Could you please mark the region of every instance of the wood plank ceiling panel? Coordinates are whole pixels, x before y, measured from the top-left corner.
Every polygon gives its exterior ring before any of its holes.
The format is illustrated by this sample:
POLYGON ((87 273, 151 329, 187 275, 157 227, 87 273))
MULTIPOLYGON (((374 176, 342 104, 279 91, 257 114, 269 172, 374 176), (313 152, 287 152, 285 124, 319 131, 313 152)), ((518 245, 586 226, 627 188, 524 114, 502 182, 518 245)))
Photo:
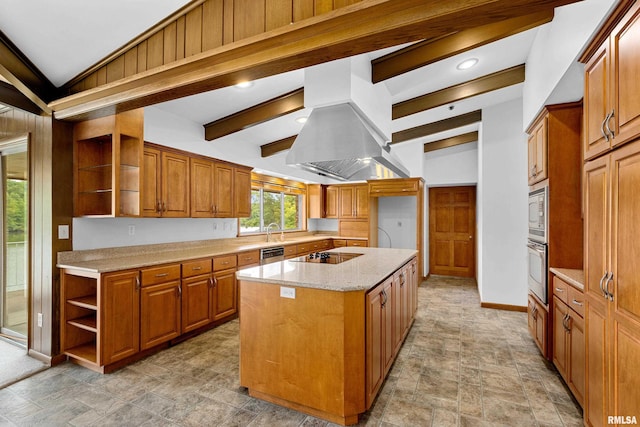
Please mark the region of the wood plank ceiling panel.
POLYGON ((412 41, 437 37, 478 26, 552 9, 559 6, 575 2, 575 0, 545 0, 533 2, 526 0, 467 0, 459 2, 444 2, 433 0, 381 0, 362 2, 220 47, 171 64, 100 87, 84 91, 50 103, 58 119, 80 120, 154 104, 231 85, 244 80, 252 80, 412 41))
POLYGON ((524 82, 525 74, 525 65, 523 64, 456 85, 434 92, 430 93, 397 103, 392 106, 392 118, 396 119, 440 106, 452 103, 475 96, 524 82))

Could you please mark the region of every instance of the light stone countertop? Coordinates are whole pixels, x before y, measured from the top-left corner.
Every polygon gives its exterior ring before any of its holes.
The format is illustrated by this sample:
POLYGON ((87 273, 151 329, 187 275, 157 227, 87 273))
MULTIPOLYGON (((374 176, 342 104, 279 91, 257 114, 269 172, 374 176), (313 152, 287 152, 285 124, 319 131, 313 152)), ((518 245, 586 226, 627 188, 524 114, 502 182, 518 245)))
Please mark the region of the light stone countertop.
POLYGON ((363 247, 343 247, 330 250, 327 252, 362 253, 363 255, 339 264, 312 263, 287 260, 241 270, 236 273, 237 279, 247 281, 279 285, 303 287, 336 291, 351 291, 368 290, 381 282, 416 255, 418 251, 407 249, 373 248, 363 247))
POLYGON ((555 268, 553 267, 549 270, 557 276, 573 286, 582 291, 584 291, 584 284, 585 282, 584 271, 580 269, 575 269, 555 268))
POLYGON ((171 263, 176 263, 203 258, 232 254, 245 251, 256 250, 267 247, 284 246, 329 239, 340 239, 344 237, 332 235, 310 234, 288 237, 283 241, 265 242, 264 237, 252 239, 242 238, 184 242, 86 250, 60 252, 58 255, 57 268, 66 268, 95 273, 102 273, 147 267, 171 263))

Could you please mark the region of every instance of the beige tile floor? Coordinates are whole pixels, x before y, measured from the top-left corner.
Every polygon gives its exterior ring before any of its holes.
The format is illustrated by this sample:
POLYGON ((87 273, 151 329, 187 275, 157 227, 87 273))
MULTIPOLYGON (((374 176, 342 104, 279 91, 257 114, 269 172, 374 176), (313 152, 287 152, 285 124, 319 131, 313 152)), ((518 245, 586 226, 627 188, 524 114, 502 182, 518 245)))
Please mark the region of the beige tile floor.
MULTIPOLYGON (((581 412, 554 369, 546 364, 528 334, 525 314, 481 308, 475 282, 465 279, 434 277, 419 287, 419 308, 415 323, 373 407, 361 417, 360 425, 393 426, 582 426, 581 412)), ((127 367, 111 375, 101 375, 68 363, 50 369, 0 390, 0 426, 10 425, 181 426, 330 426, 324 421, 251 398, 238 384, 238 322, 234 321, 127 367)))

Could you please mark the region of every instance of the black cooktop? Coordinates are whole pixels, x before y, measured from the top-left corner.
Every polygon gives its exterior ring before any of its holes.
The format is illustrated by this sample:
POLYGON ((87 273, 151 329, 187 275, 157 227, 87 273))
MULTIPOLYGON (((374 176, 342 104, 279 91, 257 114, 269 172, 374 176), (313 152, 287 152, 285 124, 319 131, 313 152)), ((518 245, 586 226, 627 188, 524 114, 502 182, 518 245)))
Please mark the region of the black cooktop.
POLYGON ((289 261, 300 262, 320 263, 327 264, 339 264, 357 257, 364 254, 358 253, 332 252, 315 252, 308 255, 294 258, 289 261))

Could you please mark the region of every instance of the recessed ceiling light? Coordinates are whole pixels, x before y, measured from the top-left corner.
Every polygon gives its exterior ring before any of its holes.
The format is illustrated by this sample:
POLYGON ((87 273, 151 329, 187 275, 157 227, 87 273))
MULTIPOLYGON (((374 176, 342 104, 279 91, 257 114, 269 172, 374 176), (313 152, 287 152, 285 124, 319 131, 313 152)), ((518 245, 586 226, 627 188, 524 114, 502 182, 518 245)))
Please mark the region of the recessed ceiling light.
POLYGON ((296 122, 302 124, 306 123, 306 122, 308 118, 309 117, 303 116, 295 119, 296 122))
POLYGON ((246 82, 241 82, 235 85, 236 88, 244 89, 253 86, 254 83, 251 81, 244 81, 246 82))
POLYGON ((465 70, 471 68, 477 64, 479 59, 475 58, 470 58, 458 64, 456 68, 459 70, 465 70))

